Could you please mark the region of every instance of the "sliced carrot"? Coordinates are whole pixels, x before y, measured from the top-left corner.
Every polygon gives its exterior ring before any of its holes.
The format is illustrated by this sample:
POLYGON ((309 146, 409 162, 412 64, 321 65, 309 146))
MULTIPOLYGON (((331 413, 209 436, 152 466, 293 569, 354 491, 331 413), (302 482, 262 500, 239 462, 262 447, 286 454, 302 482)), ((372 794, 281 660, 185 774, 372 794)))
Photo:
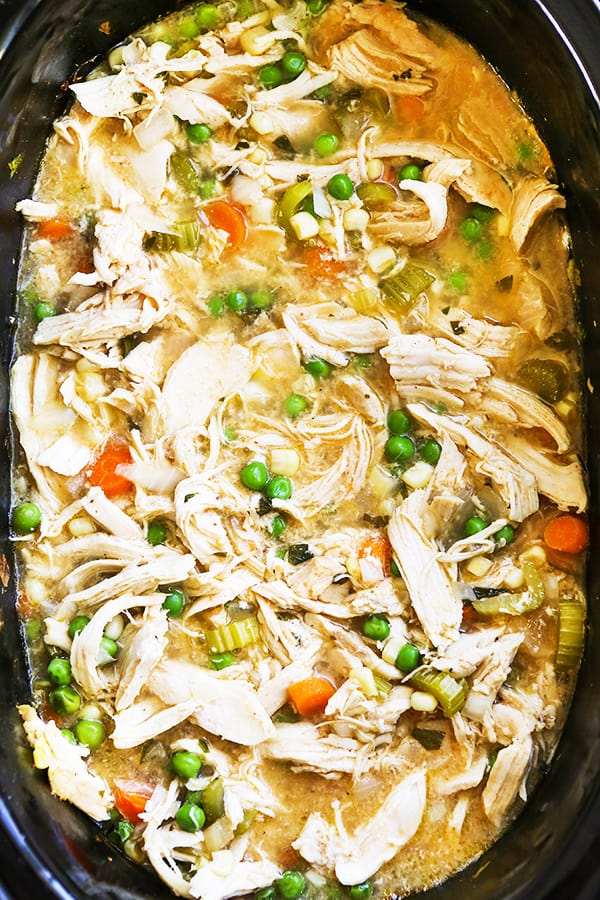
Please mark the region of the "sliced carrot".
POLYGON ((294 683, 288 687, 289 698, 300 715, 309 716, 323 712, 329 700, 334 694, 336 689, 328 679, 321 677, 313 676, 294 683))
POLYGON ((38 226, 37 237, 53 241, 57 241, 73 233, 73 229, 69 222, 60 218, 52 218, 43 222, 38 226))
POLYGON ((86 473, 90 485, 101 487, 107 497, 113 497, 127 492, 132 486, 132 482, 116 471, 119 466, 132 464, 132 458, 129 448, 126 444, 115 440, 107 441, 101 452, 96 458, 90 469, 86 473))
POLYGON ((120 779, 115 781, 114 790, 115 805, 120 814, 126 819, 132 822, 138 821, 140 814, 144 812, 147 803, 153 792, 153 788, 146 783, 135 780, 120 779))
POLYGON ((228 239, 227 243, 230 249, 235 249, 241 245, 246 239, 248 232, 248 226, 246 218, 242 210, 229 202, 224 200, 217 200, 202 208, 209 222, 214 228, 225 231, 228 235, 228 239))
POLYGON ((464 604, 462 612, 462 626, 465 627, 474 622, 477 617, 477 613, 475 609, 472 605, 468 604, 464 604))
POLYGON ((346 267, 344 263, 334 257, 330 250, 323 246, 315 245, 304 249, 302 255, 302 261, 312 275, 316 278, 334 279, 345 271, 346 267))
POLYGON ((386 534, 380 532, 364 541, 359 549, 358 554, 359 559, 363 559, 370 556, 380 562, 383 573, 387 577, 390 573, 390 566, 392 558, 392 548, 386 534))
POLYGON ((407 94, 405 95, 399 95, 396 100, 398 116, 405 120, 419 120, 423 117, 425 109, 423 101, 414 95, 407 94))
POLYGON ((587 548, 589 541, 589 535, 587 523, 580 517, 570 514, 566 514, 555 517, 548 522, 544 531, 544 541, 549 548, 563 553, 576 554, 580 553, 587 548))

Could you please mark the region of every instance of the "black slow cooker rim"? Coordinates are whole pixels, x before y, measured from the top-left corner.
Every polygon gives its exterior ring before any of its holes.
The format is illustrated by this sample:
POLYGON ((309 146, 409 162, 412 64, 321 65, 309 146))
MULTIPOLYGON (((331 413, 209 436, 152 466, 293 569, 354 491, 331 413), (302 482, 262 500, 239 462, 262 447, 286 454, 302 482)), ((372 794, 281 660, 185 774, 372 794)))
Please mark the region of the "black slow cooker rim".
MULTIPOLYGON (((0 877, 6 884, 0 887, 11 900, 30 895, 32 888, 42 897, 70 900, 89 894, 104 897, 142 897, 126 888, 121 892, 114 892, 104 870, 95 881, 80 872, 74 878, 73 871, 66 873, 59 860, 34 843, 15 818, 11 803, 11 786, 3 783, 0 787, 0 819, 3 829, 0 839, 0 877)), ((600 788, 597 780, 581 804, 578 831, 565 843, 563 855, 554 861, 552 883, 539 884, 540 878, 523 886, 527 894, 517 886, 506 898, 562 898, 566 896, 586 900, 600 896, 600 788), (578 869, 583 878, 577 878, 578 869)), ((531 0, 530 4, 551 27, 585 86, 590 114, 600 129, 600 56, 596 49, 600 42, 600 0, 579 0, 566 4, 561 0, 531 0)), ((37 12, 46 7, 69 6, 49 0, 27 0, 22 6, 15 0, 2 3, 8 14, 0 35, 0 98, 4 88, 10 89, 4 78, 14 45, 37 12)), ((600 469, 600 452, 596 424, 594 421, 590 441, 590 457, 594 503, 591 508, 594 542, 597 548, 597 473, 600 469)), ((1 655, 11 657, 13 673, 23 674, 23 665, 15 659, 20 650, 18 636, 14 633, 6 645, 6 636, 0 633, 1 655)), ((456 878, 461 892, 480 897, 476 882, 469 881, 469 869, 456 878)), ((17 181, 1 186, 10 204, 19 197, 17 181)), ((451 11, 446 10, 449 23, 457 27, 464 5, 455 3, 451 11)), ((436 4, 427 0, 416 0, 411 5, 432 15, 436 4)), ((586 345, 598 347, 597 330, 590 321, 586 345)), ((89 824, 77 811, 69 810, 71 819, 81 828, 89 830, 89 824)), ((2 350, 5 371, 10 357, 10 342, 7 328, 2 350)), ((598 683, 598 676, 585 661, 582 676, 598 683)), ((509 0, 498 0, 482 6, 490 8, 511 7, 509 0)), ((7 511, 6 471, 3 476, 3 511, 5 524, 7 511)), ((5 138, 7 133, 4 128, 0 133, 0 160, 4 163, 5 138)), ((52 831, 53 803, 40 808, 49 816, 48 827, 52 831)), ((445 897, 443 886, 428 893, 427 897, 445 897)), ((3 608, 2 623, 15 624, 14 619, 3 608)), ((90 15, 94 4, 88 0, 83 0, 82 5, 90 15)), ((15 598, 5 591, 3 598, 5 606, 15 598)), ((595 582, 590 587, 590 598, 599 593, 595 582)), ((10 270, 14 276, 14 265, 5 262, 2 271, 10 270)), ((14 240, 8 243, 16 259, 17 248, 14 240)), ((43 777, 35 782, 43 792, 43 777)), ((533 851, 543 855, 543 846, 533 851)), ((30 169, 35 160, 27 159, 30 169)), ((543 134, 545 122, 539 122, 543 134)), ((2 411, 5 425, 5 402, 2 411)), ((527 96, 521 93, 527 107, 527 96)), ((600 774, 600 761, 595 770, 600 774)), ((523 828, 520 821, 515 828, 523 828)))

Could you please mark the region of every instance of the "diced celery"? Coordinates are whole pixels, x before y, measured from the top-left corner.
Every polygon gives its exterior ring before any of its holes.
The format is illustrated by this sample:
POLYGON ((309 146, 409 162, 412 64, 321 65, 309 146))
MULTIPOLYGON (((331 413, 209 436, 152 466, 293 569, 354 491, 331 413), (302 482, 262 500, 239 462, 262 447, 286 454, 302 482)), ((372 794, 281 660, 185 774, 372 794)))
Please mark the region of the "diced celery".
POLYGON ((577 667, 582 654, 585 638, 585 609, 582 603, 572 600, 565 600, 560 602, 559 609, 559 631, 556 658, 556 667, 560 670, 567 670, 577 667))
POLYGON ((206 823, 210 825, 222 817, 225 811, 224 804, 224 786, 222 778, 218 777, 211 781, 208 785, 202 792, 202 805, 206 818, 206 823))
POLYGON ((392 276, 381 281, 379 287, 392 304, 401 311, 407 311, 417 298, 418 294, 430 287, 435 280, 435 276, 424 268, 408 261, 401 271, 392 276))
POLYGON ((490 615, 503 614, 515 616, 530 612, 539 608, 543 604, 538 595, 534 595, 530 590, 515 593, 505 592, 496 595, 473 600, 472 605, 479 614, 484 615, 490 615))
POLYGON ((235 621, 206 632, 206 639, 207 647, 210 653, 220 653, 242 648, 258 641, 260 633, 258 621, 255 615, 241 620, 235 621))
POLYGON ((444 672, 439 672, 431 667, 421 667, 412 674, 409 683, 416 689, 428 692, 437 698, 445 715, 451 717, 461 709, 464 704, 468 690, 468 685, 463 679, 458 680, 444 672))

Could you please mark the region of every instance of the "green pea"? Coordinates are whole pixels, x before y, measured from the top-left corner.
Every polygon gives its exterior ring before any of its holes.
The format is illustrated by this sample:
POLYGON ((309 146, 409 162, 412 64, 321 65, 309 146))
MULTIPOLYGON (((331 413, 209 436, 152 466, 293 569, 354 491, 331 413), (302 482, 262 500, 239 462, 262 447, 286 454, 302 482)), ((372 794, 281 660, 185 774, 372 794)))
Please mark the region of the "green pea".
POLYGON ((289 50, 285 53, 281 61, 281 67, 286 76, 291 78, 295 78, 303 72, 307 65, 306 57, 301 52, 289 50))
POLYGON ((122 845, 132 837, 134 830, 134 825, 130 822, 122 818, 116 825, 114 831, 122 845))
POLYGON ((195 10, 194 15, 199 28, 203 32, 214 30, 220 23, 220 14, 216 5, 204 3, 195 10))
POLYGON ((414 444, 409 437, 401 435, 394 435, 388 439, 385 445, 385 453, 388 459, 393 462, 408 462, 414 456, 415 450, 414 444))
POLYGON ((60 716, 71 716, 78 710, 81 704, 81 698, 75 689, 70 686, 61 686, 50 692, 48 700, 51 706, 60 716))
POLYGON ((105 635, 103 635, 97 656, 97 665, 102 666, 110 664, 115 660, 118 654, 118 644, 112 639, 105 635))
POLYGON ((89 616, 82 615, 78 615, 73 618, 70 623, 68 629, 69 636, 73 638, 82 631, 86 627, 90 620, 89 616))
POLYGON ((477 245, 476 252, 477 256, 482 260, 486 261, 492 258, 494 251, 492 243, 488 240, 481 240, 477 245))
POLYGON ((367 881, 360 884, 354 885, 350 888, 349 895, 352 900, 369 900, 372 894, 372 885, 367 881))
POLYGON ((308 406, 308 401, 304 396, 296 394, 290 394, 284 402, 284 412, 291 418, 295 418, 305 412, 308 406))
POLYGON ((224 299, 219 295, 215 295, 207 301, 207 307, 211 316, 214 318, 217 318, 223 315, 224 310, 225 306, 224 299))
POLYGON ((479 221, 483 223, 488 222, 492 215, 494 211, 492 208, 485 206, 481 204, 473 204, 470 208, 471 215, 479 221))
POLYGON ((181 37, 187 40, 190 40, 196 37, 199 33, 200 29, 197 22, 193 16, 187 16, 181 20, 179 26, 179 32, 181 37))
POLYGON ((171 766, 175 775, 185 780, 196 778, 203 764, 203 758, 198 754, 193 752, 181 750, 174 753, 171 758, 171 766))
POLYGON ((265 465, 260 461, 254 461, 244 466, 240 473, 240 479, 243 485, 250 490, 259 492, 263 490, 269 480, 269 474, 265 465))
POLYGON ((209 658, 209 663, 212 668, 216 670, 222 670, 232 665, 235 661, 234 654, 226 650, 225 652, 212 654, 209 658))
POLYGON ((205 814, 201 807, 192 803, 185 803, 180 807, 175 816, 175 820, 181 829, 188 832, 196 832, 202 829, 206 819, 205 814))
POLYGON ((277 888, 280 895, 285 900, 294 900, 302 895, 305 889, 305 880, 303 876, 300 872, 292 870, 287 870, 277 882, 277 888))
POLYGON ((167 529, 166 524, 158 520, 155 520, 149 524, 147 534, 147 542, 153 546, 161 545, 165 543, 167 536, 167 529))
POLYGON ((336 152, 339 146, 339 138, 334 134, 325 132, 318 135, 315 139, 314 144, 314 148, 317 154, 321 157, 326 157, 336 152))
POLYGON ((268 498, 272 500, 276 499, 283 500, 291 499, 292 493, 292 484, 289 478, 285 476, 278 475, 273 477, 267 484, 265 488, 265 493, 268 498))
POLYGON ((186 133, 190 142, 196 144, 202 144, 207 142, 212 135, 212 130, 206 123, 199 123, 197 124, 191 124, 186 127, 186 133))
POLYGON ((423 460, 431 465, 436 465, 441 455, 442 449, 438 441, 433 438, 429 438, 424 442, 419 451, 420 455, 423 460))
POLYGON ((399 171, 397 177, 399 182, 402 180, 422 180, 422 172, 421 167, 414 163, 410 163, 403 166, 399 171))
POLYGON ((399 651, 395 661, 395 665, 400 671, 408 673, 412 671, 418 667, 420 663, 420 653, 417 647, 410 643, 406 643, 399 651))
POLYGON ((225 302, 229 309, 235 312, 240 312, 247 308, 248 302, 248 298, 244 291, 236 290, 228 293, 225 299, 225 302))
POLYGON ((257 290, 250 293, 248 304, 250 308, 263 310, 271 307, 273 303, 273 297, 270 291, 266 290, 257 290))
POLYGON ((63 728, 60 732, 63 737, 71 744, 77 744, 76 739, 72 731, 67 728, 63 728))
POLYGON ((354 194, 354 187, 350 178, 344 173, 339 173, 332 176, 327 183, 327 188, 330 195, 336 199, 342 201, 347 200, 354 194))
POLYGON ((396 435, 405 435, 411 430, 412 422, 411 417, 403 410, 399 409, 389 410, 387 418, 387 427, 391 434, 396 435))
POLYGON ((25 636, 28 641, 33 641, 39 639, 43 632, 43 622, 39 619, 29 619, 25 625, 25 636))
POLYGON ((254 900, 273 900, 276 896, 276 888, 272 885, 258 891, 253 894, 254 900))
POLYGON ((177 589, 172 589, 167 595, 161 607, 166 610, 168 618, 178 618, 182 613, 186 602, 184 593, 177 589))
POLYGON ((38 302, 34 308, 34 317, 37 322, 41 322, 43 319, 55 316, 57 313, 56 308, 52 304, 45 302, 38 302))
POLYGON ((93 750, 98 748, 103 742, 105 738, 105 729, 100 721, 81 719, 73 727, 73 732, 78 742, 87 746, 93 750))
POLYGON ((457 270, 448 276, 448 283, 451 288, 460 293, 464 293, 467 289, 468 281, 466 273, 462 270, 457 270))
POLYGON ((363 625, 363 634, 367 637, 374 640, 383 640, 389 636, 390 630, 390 626, 389 622, 385 616, 378 614, 371 614, 365 621, 363 625))
POLYGON ((469 242, 475 242, 480 239, 482 230, 482 225, 480 221, 474 217, 470 216, 461 221, 460 230, 464 239, 469 242))
POLYGON ((354 366, 357 368, 370 368, 373 364, 373 360, 371 354, 357 354, 354 360, 354 366))
POLYGON ((69 659, 56 657, 50 661, 47 668, 48 678, 54 683, 61 686, 65 686, 70 684, 72 679, 71 665, 69 659))
POLYGON ((319 379, 327 377, 331 374, 333 367, 331 364, 319 357, 311 357, 303 362, 303 366, 306 371, 314 377, 319 379))
POLYGON ((515 536, 515 532, 514 528, 509 524, 507 524, 494 534, 494 538, 497 542, 503 546, 505 546, 513 541, 515 536))
POLYGON ((268 89, 271 89, 281 85, 284 79, 283 73, 279 65, 275 64, 269 64, 262 67, 259 72, 259 80, 264 87, 268 89))
POLYGON ((285 519, 281 516, 275 516, 272 521, 270 527, 270 535, 275 539, 280 539, 285 532, 287 527, 285 519))
POLYGON ((41 510, 34 502, 23 502, 13 509, 11 521, 13 529, 16 534, 23 535, 30 534, 38 528, 41 522, 41 510))
POLYGON ((463 533, 465 537, 473 536, 487 528, 488 524, 481 516, 473 516, 466 520, 463 529, 463 533))

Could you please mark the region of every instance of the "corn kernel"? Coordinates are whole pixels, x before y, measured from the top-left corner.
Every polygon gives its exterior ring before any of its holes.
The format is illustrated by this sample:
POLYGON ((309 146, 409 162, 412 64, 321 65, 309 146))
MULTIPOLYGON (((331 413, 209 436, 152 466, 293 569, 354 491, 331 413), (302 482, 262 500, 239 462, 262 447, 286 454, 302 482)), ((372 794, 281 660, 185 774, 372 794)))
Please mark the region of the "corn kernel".
POLYGON ((351 579, 356 582, 360 582, 361 578, 361 572, 358 558, 354 553, 346 558, 345 565, 346 570, 351 579))
POLYGON ((248 156, 247 159, 254 164, 261 165, 265 163, 268 157, 268 155, 265 149, 257 145, 253 150, 248 156))
POLYGON ((510 229, 510 221, 508 217, 503 215, 499 215, 496 222, 497 232, 499 236, 508 236, 510 229))
POLYGON ((99 372, 94 372, 90 371, 80 375, 77 379, 77 392, 81 399, 89 403, 92 403, 109 393, 103 377, 99 372))
POLYGON ((31 605, 35 607, 40 606, 47 599, 47 592, 43 582, 39 581, 36 579, 28 579, 25 585, 25 593, 31 605))
POLYGON ((85 516, 79 516, 70 520, 67 527, 73 537, 82 537, 93 533, 97 530, 92 520, 85 516))
POLYGON ((543 547, 539 544, 535 544, 530 547, 521 553, 518 558, 520 563, 529 562, 536 566, 540 567, 545 565, 547 561, 546 553, 543 547))
POLYGON ((432 477, 435 469, 429 464, 423 460, 416 463, 404 472, 401 477, 402 481, 410 488, 415 489, 423 488, 428 484, 432 477))
POLYGON ((397 492, 398 486, 397 480, 389 471, 376 464, 368 473, 368 479, 369 485, 373 493, 379 498, 384 499, 392 496, 397 492))
POLYGON ((565 421, 571 416, 573 415, 576 409, 576 405, 568 399, 564 399, 554 403, 554 408, 559 417, 565 421))
POLYGON ((84 719, 95 721, 100 721, 102 718, 102 710, 96 704, 88 703, 81 707, 78 713, 78 717, 84 719))
POLYGON ((249 120, 249 125, 260 135, 265 135, 270 134, 273 130, 273 122, 270 116, 266 113, 258 111, 252 114, 249 120))
POLYGON ((503 579, 505 586, 510 589, 518 589, 522 587, 524 583, 524 575, 523 570, 515 567, 515 568, 508 572, 503 579))
POLYGON ((469 573, 476 577, 484 577, 492 566, 492 561, 484 556, 476 556, 469 560, 470 561, 465 565, 469 573))
POLYGON ((300 211, 291 216, 290 221, 290 225, 299 240, 304 240, 316 236, 319 232, 319 224, 316 218, 306 211, 300 211))
POLYGON ((374 677, 373 672, 365 666, 363 666, 352 669, 349 674, 351 679, 357 682, 360 688, 367 698, 373 698, 377 696, 378 692, 374 677))
POLYGON ((382 160, 378 159, 372 159, 367 162, 366 167, 366 173, 369 180, 374 181, 378 179, 383 175, 384 169, 384 165, 382 160))
POLYGON ((392 665, 394 665, 399 652, 406 643, 405 639, 401 637, 391 637, 385 643, 382 650, 382 657, 384 661, 392 665))
POLYGON ((367 260, 368 265, 373 273, 380 274, 390 269, 396 262, 396 254, 391 246, 387 245, 372 250, 369 254, 367 260))
POLYGON ((438 701, 431 693, 420 691, 413 691, 410 699, 411 707, 415 710, 423 712, 432 712, 438 707, 438 701))
POLYGON ((276 43, 277 38, 274 32, 268 30, 263 25, 259 25, 244 31, 240 37, 240 45, 243 51, 251 55, 256 56, 262 55, 272 47, 276 43))
POLYGON ((356 231, 361 232, 365 231, 370 219, 368 212, 364 209, 360 208, 351 208, 346 210, 343 217, 343 226, 346 231, 356 231))
POLYGON ((93 372, 99 372, 98 366, 93 363, 84 357, 81 357, 75 365, 76 370, 80 373, 93 372))
POLYGON ((271 450, 270 455, 269 467, 272 473, 276 475, 291 476, 295 475, 299 469, 301 460, 298 452, 292 448, 277 448, 271 450))

